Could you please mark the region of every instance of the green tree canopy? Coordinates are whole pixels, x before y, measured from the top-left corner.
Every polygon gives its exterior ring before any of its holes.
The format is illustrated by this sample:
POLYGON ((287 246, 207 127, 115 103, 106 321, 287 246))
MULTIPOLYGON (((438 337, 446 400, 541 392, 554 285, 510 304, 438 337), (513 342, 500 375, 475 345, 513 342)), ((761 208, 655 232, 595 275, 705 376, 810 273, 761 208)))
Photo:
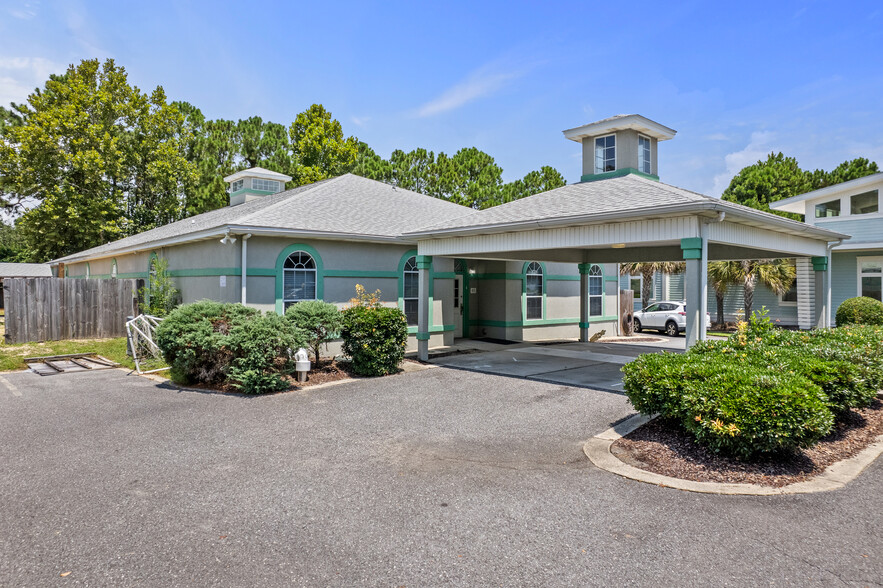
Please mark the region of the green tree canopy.
POLYGON ((292 176, 296 185, 302 185, 343 174, 354 166, 359 152, 359 141, 354 137, 345 137, 340 123, 321 104, 313 104, 310 108, 299 114, 289 128, 289 133, 294 153, 295 165, 292 176))
POLYGON ((27 104, 16 107, 22 122, 4 128, 0 151, 0 174, 3 178, 3 190, 19 200, 28 199, 38 204, 23 215, 18 224, 36 260, 43 261, 78 251, 179 219, 183 214, 183 191, 193 173, 193 165, 185 159, 182 150, 182 115, 168 103, 161 86, 148 95, 128 83, 125 69, 108 60, 101 64, 96 60, 88 60, 69 68, 65 76, 51 76, 44 91, 37 91, 29 96, 27 104))

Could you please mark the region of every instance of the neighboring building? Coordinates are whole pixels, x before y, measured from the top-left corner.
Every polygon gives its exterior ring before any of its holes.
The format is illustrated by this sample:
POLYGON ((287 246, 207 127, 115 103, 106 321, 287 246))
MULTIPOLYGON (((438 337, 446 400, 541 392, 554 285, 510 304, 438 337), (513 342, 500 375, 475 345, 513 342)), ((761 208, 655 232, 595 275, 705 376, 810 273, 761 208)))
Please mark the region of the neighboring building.
MULTIPOLYGON (((883 215, 880 208, 880 195, 883 190, 883 172, 870 175, 771 203, 770 207, 775 210, 805 215, 805 222, 810 225, 848 234, 851 238, 833 246, 830 261, 832 315, 843 301, 851 297, 862 296, 883 300, 883 215)), ((814 269, 808 260, 797 260, 798 276, 795 301, 793 297, 788 301, 797 311, 800 328, 809 328, 815 302, 809 276, 814 269)))
POLYGON ((52 277, 52 271, 49 264, 24 263, 12 263, 0 262, 0 308, 4 308, 4 298, 2 284, 4 278, 24 278, 47 277, 52 277))

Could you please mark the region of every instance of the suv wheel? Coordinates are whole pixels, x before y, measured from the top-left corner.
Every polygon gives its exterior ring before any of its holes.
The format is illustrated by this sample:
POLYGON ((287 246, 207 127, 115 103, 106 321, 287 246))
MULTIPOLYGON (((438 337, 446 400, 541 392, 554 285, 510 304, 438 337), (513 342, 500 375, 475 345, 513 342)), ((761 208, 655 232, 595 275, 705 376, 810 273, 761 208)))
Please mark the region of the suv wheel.
POLYGON ((679 331, 677 324, 673 321, 667 321, 665 328, 665 333, 669 336, 673 337, 678 335, 679 331))
POLYGON ((634 332, 639 333, 643 332, 642 331, 642 326, 640 321, 636 317, 633 321, 633 328, 634 332))

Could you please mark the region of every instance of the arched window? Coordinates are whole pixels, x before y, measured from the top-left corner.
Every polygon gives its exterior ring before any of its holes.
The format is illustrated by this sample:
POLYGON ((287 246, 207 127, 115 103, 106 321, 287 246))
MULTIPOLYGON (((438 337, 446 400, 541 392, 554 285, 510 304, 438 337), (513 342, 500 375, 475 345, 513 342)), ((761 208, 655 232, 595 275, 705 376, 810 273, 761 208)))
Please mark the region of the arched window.
POLYGON ((525 291, 526 301, 526 320, 537 320, 543 318, 543 268, 538 262, 531 262, 526 269, 526 287, 525 291))
POLYGON ((603 271, 599 265, 592 265, 589 271, 588 278, 589 315, 590 316, 601 316, 603 312, 603 271))
POLYGON ((287 257, 283 266, 283 311, 287 310, 288 307, 300 301, 316 299, 316 284, 317 278, 316 265, 312 257, 304 251, 296 251, 287 257))
POLYGON ((418 325, 419 290, 419 273, 416 261, 416 257, 412 256, 405 262, 403 272, 403 309, 409 326, 418 325))
POLYGON ((116 258, 112 260, 111 271, 111 278, 117 278, 118 270, 116 258))

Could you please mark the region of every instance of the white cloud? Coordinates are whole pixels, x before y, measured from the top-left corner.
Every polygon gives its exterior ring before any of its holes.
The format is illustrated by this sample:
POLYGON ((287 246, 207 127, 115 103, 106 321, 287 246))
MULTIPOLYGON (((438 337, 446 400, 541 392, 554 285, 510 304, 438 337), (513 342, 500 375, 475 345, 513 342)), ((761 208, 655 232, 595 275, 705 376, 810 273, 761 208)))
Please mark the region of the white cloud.
POLYGON ((371 120, 371 116, 361 117, 351 116, 350 119, 355 125, 359 127, 363 127, 371 120))
POLYGON ((477 99, 493 94, 502 88, 506 83, 523 75, 525 71, 500 71, 491 66, 485 66, 474 72, 465 79, 450 87, 436 98, 422 105, 417 111, 417 116, 422 117, 432 116, 458 108, 477 99))
POLYGON ((718 197, 727 188, 732 178, 745 167, 765 158, 773 150, 771 144, 775 137, 774 133, 767 131, 757 131, 752 133, 748 145, 742 150, 730 153, 725 156, 726 171, 720 174, 715 175, 712 194, 718 197))
POLYGON ((8 13, 15 18, 26 20, 34 18, 37 14, 37 10, 39 6, 39 1, 28 1, 24 2, 19 6, 8 8, 8 13))
POLYGON ((0 57, 0 105, 6 106, 11 102, 22 103, 38 87, 42 87, 52 72, 60 74, 66 72, 66 66, 44 58, 34 57, 0 57))

